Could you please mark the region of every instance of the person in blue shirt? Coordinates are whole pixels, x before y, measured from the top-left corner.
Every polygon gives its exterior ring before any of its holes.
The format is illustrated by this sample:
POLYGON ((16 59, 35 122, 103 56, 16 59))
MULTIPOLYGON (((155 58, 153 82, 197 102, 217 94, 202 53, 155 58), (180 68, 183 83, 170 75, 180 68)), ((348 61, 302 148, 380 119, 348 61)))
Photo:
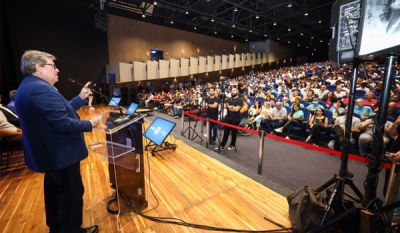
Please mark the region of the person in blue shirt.
POLYGON ((295 103, 292 108, 291 112, 287 118, 288 120, 282 127, 275 129, 276 132, 281 133, 286 127, 286 139, 290 139, 290 137, 289 137, 292 127, 301 127, 303 123, 304 117, 304 112, 300 109, 300 105, 295 103))
POLYGON ((369 116, 374 115, 373 109, 368 106, 364 106, 364 100, 362 99, 357 99, 356 102, 356 106, 354 108, 354 113, 356 113, 360 115, 361 117, 361 121, 367 120, 369 116))
POLYGON ((333 122, 339 115, 340 117, 340 114, 344 112, 344 108, 342 107, 343 103, 341 100, 336 101, 329 110, 333 113, 332 114, 333 122))
POLYGON ((11 90, 9 93, 10 101, 7 105, 8 110, 9 109, 16 114, 15 104, 14 99, 17 91, 15 90, 11 90))
POLYGON ((307 106, 307 107, 310 111, 311 114, 314 114, 316 109, 319 108, 325 109, 324 108, 323 106, 319 104, 319 100, 316 98, 315 98, 310 105, 307 106))

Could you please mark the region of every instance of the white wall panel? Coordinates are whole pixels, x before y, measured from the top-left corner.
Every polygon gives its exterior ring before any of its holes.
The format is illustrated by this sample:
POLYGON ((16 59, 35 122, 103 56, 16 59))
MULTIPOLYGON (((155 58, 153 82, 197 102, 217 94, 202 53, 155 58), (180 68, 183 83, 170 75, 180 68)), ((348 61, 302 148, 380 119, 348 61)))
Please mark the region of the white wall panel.
POLYGON ((235 61, 234 68, 236 68, 241 67, 241 54, 235 54, 235 61))
POLYGON ((264 64, 267 63, 267 53, 265 52, 263 52, 262 64, 263 62, 264 64))
POLYGON ((228 62, 228 56, 226 55, 222 55, 222 58, 221 69, 224 70, 228 68, 227 60, 228 62))
POLYGON ((179 64, 179 60, 175 59, 170 59, 170 77, 175 77, 179 76, 179 71, 180 69, 179 64))
POLYGON ((228 68, 230 69, 234 68, 234 64, 235 56, 233 54, 229 54, 228 68))
POLYGON ((222 56, 216 55, 215 56, 214 71, 220 71, 222 66, 221 57, 222 56))
POLYGON ((133 81, 132 71, 133 65, 128 63, 117 63, 115 64, 110 64, 106 65, 106 72, 107 82, 109 82, 108 78, 109 76, 109 74, 115 74, 115 81, 116 83, 129 82, 133 81))
POLYGON ((216 59, 212 56, 207 56, 207 70, 205 71, 210 72, 217 70, 215 68, 214 62, 215 60, 216 59))
POLYGON ((199 73, 199 59, 194 57, 190 57, 190 63, 189 74, 195 74, 199 73))
POLYGON ((183 58, 180 59, 181 64, 179 76, 185 76, 189 75, 189 59, 183 58))
POLYGON ((251 54, 252 53, 247 53, 246 56, 246 61, 245 66, 251 66, 252 65, 251 54))
POLYGON ((134 68, 134 81, 146 80, 147 79, 146 68, 146 63, 140 62, 134 62, 133 66, 134 68))
POLYGON ((147 79, 150 80, 157 79, 159 78, 158 63, 159 62, 152 61, 148 61, 146 62, 147 66, 147 79))
POLYGON ((199 68, 198 73, 203 73, 207 72, 206 65, 207 58, 205 57, 199 57, 199 68))
POLYGON ((159 77, 162 78, 166 78, 170 77, 169 66, 169 61, 165 60, 159 60, 159 77))

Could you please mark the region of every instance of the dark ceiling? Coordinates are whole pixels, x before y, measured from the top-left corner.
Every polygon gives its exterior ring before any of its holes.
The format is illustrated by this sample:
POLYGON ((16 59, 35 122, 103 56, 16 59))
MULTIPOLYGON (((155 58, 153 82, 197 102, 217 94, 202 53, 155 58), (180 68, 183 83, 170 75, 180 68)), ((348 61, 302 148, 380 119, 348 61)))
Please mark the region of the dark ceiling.
MULTIPOLYGON (((293 50, 297 56, 302 55, 310 56, 311 54, 328 57, 328 42, 331 37, 330 20, 331 10, 334 0, 214 0, 141 0, 106 0, 103 9, 111 14, 130 18, 200 34, 243 43, 262 41, 271 39, 293 50)), ((92 8, 99 9, 100 5, 99 0, 77 0, 92 8)))

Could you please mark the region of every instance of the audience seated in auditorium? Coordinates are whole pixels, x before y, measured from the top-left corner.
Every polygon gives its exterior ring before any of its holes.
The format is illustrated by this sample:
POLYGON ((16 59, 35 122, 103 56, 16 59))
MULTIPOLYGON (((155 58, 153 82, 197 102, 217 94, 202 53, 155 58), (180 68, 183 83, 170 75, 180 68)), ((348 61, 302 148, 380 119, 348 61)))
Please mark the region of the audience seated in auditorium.
POLYGON ((330 91, 326 89, 326 85, 321 85, 321 87, 315 91, 315 95, 316 93, 321 101, 322 99, 322 98, 330 91))
POLYGON ((355 102, 354 113, 356 113, 360 115, 361 117, 361 121, 364 121, 372 115, 374 115, 374 113, 371 107, 367 106, 364 105, 364 100, 362 99, 357 99, 355 102))
POLYGON ((264 102, 264 104, 261 110, 259 115, 255 117, 250 118, 250 122, 251 124, 256 123, 256 129, 259 130, 260 126, 262 120, 268 118, 273 112, 273 110, 270 103, 268 102, 264 102))
POLYGON ((303 99, 309 104, 311 104, 314 99, 316 98, 313 90, 311 88, 309 92, 307 92, 306 97, 305 95, 303 99))
POLYGON ((319 141, 321 137, 321 131, 327 129, 329 123, 328 121, 328 117, 324 116, 324 112, 323 108, 317 108, 314 115, 311 115, 311 116, 308 123, 310 128, 310 132, 308 138, 307 136, 306 142, 309 142, 315 144, 313 145, 318 145, 319 141))
POLYGON ((375 100, 374 94, 371 92, 367 92, 366 94, 366 98, 364 100, 364 104, 371 106, 374 109, 372 110, 376 110, 378 107, 378 102, 376 98, 375 100))
POLYGON ((333 103, 337 102, 338 98, 335 96, 333 92, 329 91, 322 99, 323 102, 324 100, 327 109, 331 109, 330 108, 333 104, 333 103))
POLYGON ((257 116, 259 115, 261 111, 263 106, 262 106, 260 101, 256 101, 255 104, 250 107, 248 111, 250 119, 251 120, 252 120, 257 116))
POLYGON ((299 104, 300 107, 305 107, 303 103, 302 102, 301 96, 300 98, 299 96, 295 98, 293 102, 292 100, 292 103, 290 107, 290 108, 294 108, 293 107, 294 104, 299 104))
POLYGON ((302 127, 304 118, 304 112, 300 109, 300 105, 297 103, 295 103, 292 108, 291 111, 291 113, 287 116, 287 120, 289 120, 281 127, 274 130, 279 133, 283 132, 284 129, 286 129, 286 139, 290 139, 289 135, 290 135, 292 127, 302 127))
MULTIPOLYGON (((360 155, 365 157, 366 155, 367 157, 367 151, 369 144, 369 143, 373 142, 373 137, 375 133, 376 126, 375 125, 375 119, 371 118, 368 119, 361 123, 360 130, 364 131, 360 136, 358 140, 359 152, 360 155)), ((388 120, 384 126, 383 142, 386 146, 390 141, 389 130, 393 123, 389 121, 388 120)))
MULTIPOLYGON (((335 150, 339 150, 341 146, 342 145, 345 138, 345 127, 348 110, 348 106, 345 109, 345 114, 342 116, 337 117, 333 126, 333 130, 335 135, 336 135, 334 147, 335 150)), ((361 122, 359 118, 352 116, 352 120, 351 133, 352 134, 360 131, 361 122)))
MULTIPOLYGON (((337 102, 336 100, 336 104, 335 102, 332 107, 329 109, 332 113, 332 115, 333 121, 335 121, 338 116, 342 113, 344 112, 344 108, 342 107, 343 103, 343 101, 342 100, 338 100, 337 102)), ((330 122, 328 123, 330 124, 334 122, 330 122)))
POLYGON ((341 98, 345 96, 346 96, 346 92, 342 90, 344 89, 342 87, 341 85, 337 85, 336 89, 334 93, 334 94, 337 98, 341 98))
POLYGON ((310 105, 307 106, 307 109, 309 109, 311 114, 314 114, 316 109, 319 108, 323 108, 321 109, 325 108, 323 106, 319 104, 319 100, 316 98, 315 98, 310 105))
POLYGON ((283 107, 281 102, 277 102, 275 107, 273 108, 272 112, 273 113, 269 115, 268 118, 264 119, 263 122, 267 128, 267 129, 271 134, 275 134, 275 133, 273 129, 279 127, 283 125, 285 120, 287 116, 287 112, 286 108, 283 107))

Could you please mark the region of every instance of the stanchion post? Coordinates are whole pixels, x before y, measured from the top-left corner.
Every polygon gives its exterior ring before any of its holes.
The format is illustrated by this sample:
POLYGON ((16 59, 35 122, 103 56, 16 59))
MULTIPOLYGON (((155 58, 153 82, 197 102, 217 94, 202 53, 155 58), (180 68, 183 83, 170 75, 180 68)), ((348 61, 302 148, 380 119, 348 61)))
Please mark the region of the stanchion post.
MULTIPOLYGON (((206 148, 210 147, 209 146, 210 136, 209 134, 210 130, 209 131, 210 127, 209 117, 207 117, 206 120, 206 133, 207 137, 206 144, 206 148)), ((202 133, 201 135, 203 135, 202 133)))
POLYGON ((183 111, 181 121, 181 136, 184 136, 184 123, 185 111, 183 111))
MULTIPOLYGON (((399 188, 400 176, 400 164, 396 162, 392 164, 392 168, 391 168, 389 180, 387 189, 385 201, 385 205, 387 205, 397 201, 397 196, 399 188)), ((391 218, 393 215, 393 211, 395 210, 390 210, 389 215, 391 218)))
POLYGON ((259 143, 259 150, 258 167, 258 174, 262 175, 263 158, 264 146, 265 131, 264 130, 260 130, 259 133, 260 138, 259 143))

